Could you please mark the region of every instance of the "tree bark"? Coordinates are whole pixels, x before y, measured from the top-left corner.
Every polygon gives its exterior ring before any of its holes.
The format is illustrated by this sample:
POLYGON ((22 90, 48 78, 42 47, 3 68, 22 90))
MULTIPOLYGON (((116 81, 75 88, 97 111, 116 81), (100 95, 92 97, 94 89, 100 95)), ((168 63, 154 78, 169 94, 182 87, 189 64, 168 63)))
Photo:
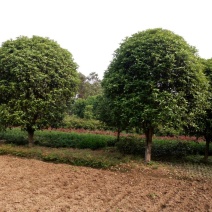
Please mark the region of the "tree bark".
POLYGON ((121 129, 118 128, 117 133, 117 142, 121 141, 120 140, 120 137, 121 129))
POLYGON ((205 150, 204 161, 207 162, 208 160, 209 152, 209 148, 210 140, 206 138, 206 143, 205 150))
POLYGON ((35 146, 34 145, 34 130, 30 128, 27 129, 28 135, 28 143, 29 147, 35 146))
POLYGON ((146 140, 145 155, 145 162, 147 163, 151 161, 151 154, 152 144, 153 128, 147 128, 145 131, 146 140))

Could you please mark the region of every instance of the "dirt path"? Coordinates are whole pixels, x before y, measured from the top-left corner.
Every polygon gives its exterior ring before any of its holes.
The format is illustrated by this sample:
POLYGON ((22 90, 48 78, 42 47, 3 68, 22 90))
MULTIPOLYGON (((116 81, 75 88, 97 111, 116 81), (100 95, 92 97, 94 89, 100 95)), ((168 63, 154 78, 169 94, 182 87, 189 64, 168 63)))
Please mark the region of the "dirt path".
POLYGON ((104 170, 99 170, 62 164, 55 164, 47 163, 35 160, 23 159, 7 156, 0 156, 0 212, 5 211, 74 211, 80 212, 93 211, 99 212, 104 211, 112 212, 125 211, 133 212, 144 211, 150 212, 153 211, 178 211, 182 212, 187 211, 195 212, 206 211, 212 211, 212 180, 196 180, 192 181, 187 179, 183 180, 176 179, 171 176, 166 168, 152 169, 144 166, 140 167, 134 167, 131 171, 123 173, 123 172, 104 170))

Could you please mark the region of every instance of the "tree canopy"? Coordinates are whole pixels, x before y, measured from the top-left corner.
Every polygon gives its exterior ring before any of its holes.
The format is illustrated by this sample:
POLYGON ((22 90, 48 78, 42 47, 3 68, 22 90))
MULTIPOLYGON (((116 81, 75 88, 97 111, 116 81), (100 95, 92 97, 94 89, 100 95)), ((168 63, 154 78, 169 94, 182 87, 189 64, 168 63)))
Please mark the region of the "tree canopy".
POLYGON ((72 55, 69 51, 62 48, 55 41, 45 38, 34 36, 30 38, 22 36, 14 40, 9 40, 3 43, 0 49, 0 85, 1 123, 7 126, 20 126, 29 133, 29 142, 33 144, 33 135, 35 130, 51 126, 55 127, 62 120, 67 101, 76 94, 78 82, 77 65, 74 61, 72 55))
POLYGON ((204 160, 206 161, 208 160, 209 152, 209 145, 211 141, 212 143, 212 59, 204 60, 206 59, 201 59, 201 61, 204 67, 204 72, 206 75, 209 82, 209 89, 207 101, 204 103, 206 107, 204 113, 202 114, 197 114, 195 117, 195 126, 190 126, 190 124, 189 124, 187 129, 189 134, 194 135, 198 137, 202 137, 205 139, 206 143, 205 153, 204 160))
POLYGON ((119 141, 121 131, 128 129, 130 127, 129 124, 129 118, 124 112, 124 108, 122 108, 122 102, 117 99, 115 101, 114 99, 112 100, 104 95, 99 95, 101 96, 98 96, 96 107, 95 109, 96 113, 96 118, 107 125, 108 126, 112 129, 117 131, 117 141, 119 141))
POLYGON ((124 40, 114 54, 114 57, 112 61, 104 75, 103 83, 102 83, 106 97, 113 101, 120 101, 121 105, 123 116, 128 117, 130 125, 142 127, 146 136, 146 149, 145 158, 147 162, 151 160, 151 152, 152 138, 154 130, 159 124, 179 127, 191 120, 196 113, 200 113, 203 109, 206 96, 203 92, 207 90, 207 81, 202 71, 203 68, 199 60, 196 49, 190 45, 181 37, 168 30, 160 29, 150 29, 145 31, 139 32, 124 40))

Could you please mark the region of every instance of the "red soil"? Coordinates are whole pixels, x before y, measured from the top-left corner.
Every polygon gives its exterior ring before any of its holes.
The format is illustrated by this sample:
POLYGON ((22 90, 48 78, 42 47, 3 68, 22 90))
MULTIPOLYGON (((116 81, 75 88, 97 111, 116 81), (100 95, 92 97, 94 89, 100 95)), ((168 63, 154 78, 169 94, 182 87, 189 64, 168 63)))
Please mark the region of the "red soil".
POLYGON ((211 188, 212 182, 211 178, 206 179, 196 179, 180 178, 170 174, 169 169, 165 167, 153 168, 137 164, 121 171, 100 170, 83 167, 79 167, 63 164, 57 164, 47 163, 31 159, 24 159, 8 156, 0 156, 0 168, 1 172, 0 177, 0 211, 66 211, 77 212, 94 211, 98 212, 105 211, 112 212, 125 211, 134 212, 145 211, 149 212, 154 211, 178 211, 182 212, 187 211, 196 212, 205 211, 212 211, 212 190, 211 188))

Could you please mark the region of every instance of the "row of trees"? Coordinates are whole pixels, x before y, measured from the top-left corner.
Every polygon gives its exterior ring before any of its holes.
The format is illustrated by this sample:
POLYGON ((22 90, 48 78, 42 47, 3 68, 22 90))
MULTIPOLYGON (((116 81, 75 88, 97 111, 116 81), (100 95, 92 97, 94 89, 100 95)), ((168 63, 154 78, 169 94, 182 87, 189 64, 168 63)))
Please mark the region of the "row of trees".
POLYGON ((67 109, 82 118, 96 118, 117 129, 118 133, 128 128, 135 128, 140 129, 146 134, 146 148, 145 159, 148 163, 151 159, 152 136, 155 130, 160 126, 183 130, 185 133, 205 137, 207 145, 205 159, 207 159, 207 152, 212 136, 212 116, 211 95, 212 73, 212 60, 204 60, 199 57, 195 48, 191 46, 181 37, 168 30, 158 29, 152 29, 139 32, 124 40, 115 52, 114 57, 105 74, 102 83, 95 72, 86 77, 77 71, 77 65, 74 61, 70 52, 60 47, 56 42, 49 39, 36 36, 31 38, 20 37, 15 40, 6 41, 0 49, 0 127, 19 126, 28 132, 29 143, 33 145, 33 135, 35 130, 51 126, 56 127, 60 124, 67 109), (75 99, 77 93, 78 99, 75 99))

